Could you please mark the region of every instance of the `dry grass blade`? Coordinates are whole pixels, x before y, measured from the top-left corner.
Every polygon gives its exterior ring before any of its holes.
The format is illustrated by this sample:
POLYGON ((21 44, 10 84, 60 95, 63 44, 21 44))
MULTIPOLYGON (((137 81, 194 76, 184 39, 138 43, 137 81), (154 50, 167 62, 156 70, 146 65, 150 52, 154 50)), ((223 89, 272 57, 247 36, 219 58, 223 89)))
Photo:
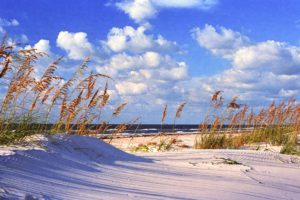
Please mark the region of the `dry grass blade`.
POLYGON ((41 78, 41 79, 36 85, 34 88, 34 90, 38 90, 40 92, 45 90, 50 84, 53 79, 53 75, 55 71, 57 68, 57 66, 62 59, 64 57, 60 57, 60 58, 54 61, 45 71, 45 72, 41 78))
POLYGON ((83 91, 82 89, 81 91, 75 99, 71 101, 71 102, 68 108, 68 111, 72 114, 80 103, 82 99, 82 95, 83 91))
POLYGON ((254 118, 254 114, 252 109, 251 111, 247 118, 247 125, 250 126, 251 125, 254 118))
POLYGON ((66 101, 67 97, 66 95, 62 100, 60 108, 60 114, 59 119, 60 117, 60 122, 66 117, 67 113, 67 99, 66 101))
POLYGON ((101 107, 105 106, 110 96, 108 93, 108 83, 107 80, 104 88, 101 102, 99 104, 100 108, 101 107))
POLYGON ((100 126, 96 131, 96 134, 104 133, 108 128, 110 126, 104 121, 103 121, 100 126))
POLYGON ((113 132, 113 135, 124 132, 126 130, 127 126, 125 123, 121 123, 123 124, 118 125, 116 128, 115 132, 113 132))
POLYGON ((111 95, 107 94, 103 96, 102 95, 102 99, 100 103, 99 104, 100 107, 104 107, 108 101, 110 96, 111 95))
POLYGON ((83 75, 85 71, 88 67, 87 65, 90 60, 90 57, 86 57, 86 58, 78 68, 74 74, 72 78, 74 80, 78 79, 80 77, 78 76, 82 76, 83 75))
POLYGON ((88 105, 88 108, 93 107, 97 102, 97 95, 99 91, 99 88, 94 94, 91 99, 88 105))
POLYGON ((116 117, 117 116, 119 115, 121 111, 127 104, 128 103, 123 103, 119 105, 114 111, 112 115, 116 117))
POLYGON ((167 111, 168 105, 166 104, 163 111, 162 116, 161 122, 162 124, 165 120, 167 111))
POLYGON ((108 83, 107 80, 103 91, 103 96, 107 95, 108 87, 108 83))
POLYGON ((219 90, 220 91, 216 91, 212 96, 211 100, 210 101, 211 103, 215 101, 217 101, 217 100, 219 96, 223 91, 219 90))
POLYGON ((176 112, 175 117, 176 118, 180 118, 182 112, 184 107, 186 104, 186 102, 184 102, 180 104, 176 112))
POLYGON ((227 108, 238 109, 240 108, 240 105, 236 103, 236 102, 238 98, 238 96, 236 96, 228 103, 227 108))
POLYGON ((79 108, 75 110, 71 113, 70 112, 66 121, 65 127, 67 134, 69 131, 69 129, 70 125, 75 118, 81 110, 81 108, 79 108))
POLYGON ((115 136, 120 133, 124 132, 127 128, 127 124, 123 123, 121 124, 119 124, 116 128, 116 129, 112 134, 109 142, 111 142, 114 136, 115 136))
POLYGON ((3 67, 0 73, 0 78, 3 78, 5 75, 9 67, 9 63, 11 62, 9 55, 5 58, 4 64, 3 62, 3 67))
POLYGON ((109 76, 104 74, 97 73, 99 74, 93 74, 94 77, 102 77, 110 79, 113 79, 109 76))
POLYGON ((50 87, 45 93, 44 97, 43 97, 41 102, 43 105, 48 98, 51 92, 54 88, 55 86, 54 85, 50 87))
POLYGON ((246 114, 248 110, 248 106, 246 105, 244 105, 240 115, 240 120, 244 120, 246 114))
POLYGON ((87 93, 85 97, 85 99, 89 99, 90 96, 94 88, 96 81, 96 79, 93 79, 93 76, 89 76, 88 81, 88 89, 87 93))
POLYGON ((38 93, 38 94, 31 105, 30 112, 32 112, 33 111, 35 107, 37 102, 41 95, 41 93, 38 93))
POLYGON ((212 125, 212 130, 216 129, 219 124, 219 117, 216 117, 212 125))
POLYGON ((56 90, 53 95, 51 100, 52 102, 53 105, 56 101, 58 99, 63 96, 66 96, 67 94, 68 88, 72 85, 73 81, 73 79, 69 79, 68 81, 64 83, 61 87, 56 90))

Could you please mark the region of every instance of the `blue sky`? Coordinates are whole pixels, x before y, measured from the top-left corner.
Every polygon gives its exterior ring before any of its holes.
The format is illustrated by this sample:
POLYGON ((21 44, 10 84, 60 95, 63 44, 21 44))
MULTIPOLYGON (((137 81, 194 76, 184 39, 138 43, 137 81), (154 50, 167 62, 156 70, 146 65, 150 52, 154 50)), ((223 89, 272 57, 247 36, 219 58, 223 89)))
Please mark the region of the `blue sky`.
POLYGON ((185 101, 189 104, 178 123, 198 123, 206 109, 209 97, 216 90, 224 90, 225 96, 229 99, 238 94, 241 102, 257 107, 268 104, 272 99, 277 101, 300 96, 300 5, 298 0, 246 0, 242 1, 230 0, 102 0, 66 0, 62 1, 56 0, 2 0, 0 11, 0 34, 7 32, 11 38, 24 42, 29 46, 48 52, 50 57, 39 63, 40 72, 50 62, 60 55, 65 55, 65 60, 60 73, 67 76, 69 72, 83 60, 85 56, 92 55, 92 61, 90 65, 92 70, 113 76, 116 81, 111 84, 110 92, 112 97, 111 102, 112 106, 124 101, 129 102, 131 108, 126 109, 120 120, 126 120, 141 116, 143 123, 159 123, 163 104, 168 103, 170 108, 168 122, 172 122, 174 110, 179 103, 185 101))

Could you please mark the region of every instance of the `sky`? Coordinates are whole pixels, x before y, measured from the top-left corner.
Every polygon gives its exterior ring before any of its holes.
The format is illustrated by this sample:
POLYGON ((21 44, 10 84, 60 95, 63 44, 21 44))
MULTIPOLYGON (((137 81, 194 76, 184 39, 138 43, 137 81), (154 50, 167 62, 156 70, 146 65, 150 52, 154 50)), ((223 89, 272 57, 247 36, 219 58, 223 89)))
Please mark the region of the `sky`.
POLYGON ((273 101, 278 102, 292 98, 299 99, 300 93, 300 5, 298 0, 245 0, 241 1, 231 0, 62 0, 2 0, 0 10, 0 35, 7 33, 11 40, 22 42, 26 48, 31 47, 49 53, 48 57, 38 63, 37 73, 46 68, 49 63, 61 56, 65 56, 58 73, 67 77, 87 56, 91 56, 90 70, 111 76, 115 80, 110 82, 109 89, 111 96, 110 106, 114 107, 122 102, 128 102, 128 106, 117 121, 128 121, 140 117, 142 123, 160 123, 162 110, 167 103, 169 107, 166 123, 172 123, 177 106, 182 102, 188 102, 178 123, 199 123, 205 114, 211 95, 218 90, 224 91, 223 95, 227 101, 238 94, 240 103, 247 104, 255 109, 267 105, 273 101))

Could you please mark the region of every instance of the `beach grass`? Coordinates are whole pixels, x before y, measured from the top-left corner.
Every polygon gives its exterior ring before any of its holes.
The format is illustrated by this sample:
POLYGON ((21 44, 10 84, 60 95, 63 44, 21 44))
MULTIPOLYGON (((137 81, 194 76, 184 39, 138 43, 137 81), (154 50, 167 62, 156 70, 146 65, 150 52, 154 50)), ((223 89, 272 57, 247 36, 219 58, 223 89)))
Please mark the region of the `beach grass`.
POLYGON ((299 140, 298 138, 300 126, 300 105, 295 99, 291 99, 286 102, 282 102, 276 105, 274 101, 267 107, 255 112, 246 105, 237 104, 238 98, 237 96, 232 99, 226 104, 224 104, 222 96, 222 91, 217 91, 212 95, 209 108, 204 120, 199 126, 198 135, 195 140, 194 147, 198 149, 219 149, 225 148, 236 149, 246 145, 257 143, 266 143, 266 144, 283 146, 282 154, 292 152, 295 154, 299 153, 298 145, 299 147, 299 140))
POLYGON ((98 134, 104 132, 107 128, 111 119, 118 116, 127 103, 120 104, 112 113, 110 119, 102 119, 101 114, 109 99, 108 84, 111 78, 104 74, 90 72, 88 67, 89 57, 85 59, 68 79, 57 75, 57 69, 63 60, 62 56, 54 61, 42 72, 36 73, 36 62, 47 55, 34 49, 24 49, 18 44, 9 44, 5 36, 2 40, 0 48, 0 59, 2 67, 0 71, 1 98, 0 109, 0 144, 5 144, 14 142, 20 140, 26 136, 33 134, 69 133, 86 134, 91 134, 86 125, 96 121, 98 125, 93 132, 98 134), (75 133, 74 127, 78 127, 75 133), (101 78, 101 83, 98 82, 101 78))

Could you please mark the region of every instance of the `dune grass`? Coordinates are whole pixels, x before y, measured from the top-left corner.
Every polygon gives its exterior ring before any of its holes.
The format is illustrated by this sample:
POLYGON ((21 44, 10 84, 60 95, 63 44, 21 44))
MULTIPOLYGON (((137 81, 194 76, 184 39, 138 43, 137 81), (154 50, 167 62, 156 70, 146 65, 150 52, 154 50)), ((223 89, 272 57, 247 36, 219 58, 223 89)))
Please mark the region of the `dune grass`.
POLYGON ((282 102, 277 105, 273 102, 266 108, 254 113, 247 105, 242 105, 237 103, 238 97, 234 97, 231 101, 224 105, 222 95, 222 91, 217 91, 212 96, 207 114, 203 122, 199 126, 198 136, 196 137, 194 147, 198 149, 238 148, 247 144, 262 143, 273 145, 279 145, 283 146, 282 154, 292 152, 297 155, 300 152, 298 147, 300 142, 298 138, 300 126, 300 105, 293 98, 286 102, 282 102))
MULTIPOLYGON (((44 72, 37 74, 35 70, 37 61, 42 57, 47 56, 46 54, 35 49, 23 49, 17 44, 8 44, 5 36, 1 42, 0 51, 0 60, 2 67, 0 74, 1 95, 0 112, 0 144, 12 143, 32 134, 58 133, 62 132, 67 133, 75 133, 74 126, 77 127, 76 134, 91 134, 86 125, 96 121, 99 125, 93 133, 101 133, 105 131, 109 125, 109 120, 101 119, 101 114, 108 101, 110 96, 108 92, 108 82, 112 79, 104 74, 89 72, 88 66, 89 58, 86 58, 72 75, 67 79, 56 74, 57 69, 62 61, 62 57, 54 61, 47 67, 46 65, 44 72), (104 85, 99 83, 99 79, 107 79, 104 85)), ((111 119, 117 116, 126 105, 124 102, 114 110, 111 115, 111 119)))

